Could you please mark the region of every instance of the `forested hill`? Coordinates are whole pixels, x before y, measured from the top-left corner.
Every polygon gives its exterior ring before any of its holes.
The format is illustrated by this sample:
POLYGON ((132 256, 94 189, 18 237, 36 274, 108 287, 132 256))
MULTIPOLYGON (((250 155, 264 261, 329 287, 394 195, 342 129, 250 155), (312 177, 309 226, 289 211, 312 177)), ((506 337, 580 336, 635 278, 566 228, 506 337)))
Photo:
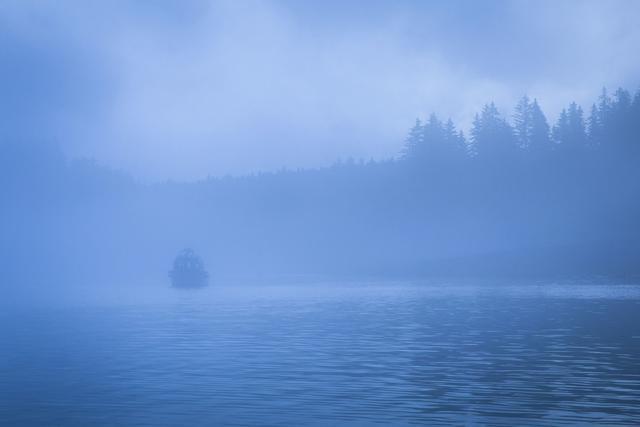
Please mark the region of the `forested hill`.
POLYGON ((123 174, 104 169, 91 162, 69 161, 50 145, 19 141, 3 141, 1 149, 2 206, 0 256, 4 274, 19 283, 80 281, 88 283, 122 280, 164 280, 173 256, 184 247, 192 247, 202 254, 214 278, 303 276, 348 277, 502 276, 509 275, 545 276, 602 274, 631 277, 640 273, 640 96, 619 88, 611 97, 605 91, 586 112, 573 102, 553 124, 548 121, 537 100, 523 97, 507 118, 490 103, 479 112, 467 137, 450 121, 442 121, 435 115, 416 121, 396 159, 373 162, 347 161, 319 170, 282 171, 235 178, 214 178, 199 182, 140 185, 123 174))

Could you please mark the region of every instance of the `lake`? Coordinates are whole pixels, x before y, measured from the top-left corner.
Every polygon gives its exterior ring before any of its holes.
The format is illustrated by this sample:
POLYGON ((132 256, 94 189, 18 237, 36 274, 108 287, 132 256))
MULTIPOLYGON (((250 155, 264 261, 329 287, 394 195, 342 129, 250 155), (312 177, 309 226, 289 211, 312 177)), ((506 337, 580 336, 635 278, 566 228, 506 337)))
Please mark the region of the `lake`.
POLYGON ((254 425, 536 425, 640 425, 640 285, 592 281, 576 283, 371 283, 353 284, 320 283, 295 286, 218 286, 192 291, 168 289, 164 283, 146 291, 85 292, 74 299, 49 304, 15 305, 0 313, 0 424, 11 426, 46 425, 108 426, 127 425, 169 426, 254 425))

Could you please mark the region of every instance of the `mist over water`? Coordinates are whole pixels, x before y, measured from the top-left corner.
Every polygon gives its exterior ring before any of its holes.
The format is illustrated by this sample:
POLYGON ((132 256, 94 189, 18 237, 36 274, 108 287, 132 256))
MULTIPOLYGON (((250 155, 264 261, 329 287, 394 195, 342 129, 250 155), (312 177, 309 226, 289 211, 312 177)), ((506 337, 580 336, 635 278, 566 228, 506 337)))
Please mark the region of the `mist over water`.
POLYGON ((39 2, 10 0, 0 4, 0 319, 0 425, 411 425, 640 425, 640 91, 639 86, 640 2, 631 1, 435 1, 301 2, 285 1, 39 2))

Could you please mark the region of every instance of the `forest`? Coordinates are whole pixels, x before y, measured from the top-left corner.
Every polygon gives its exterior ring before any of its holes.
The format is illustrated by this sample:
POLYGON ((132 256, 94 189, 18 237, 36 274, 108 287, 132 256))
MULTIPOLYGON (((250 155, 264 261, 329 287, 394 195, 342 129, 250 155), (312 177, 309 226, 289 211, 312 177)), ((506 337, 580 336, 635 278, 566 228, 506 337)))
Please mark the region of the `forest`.
POLYGON ((359 278, 496 277, 637 276, 640 270, 640 93, 619 89, 610 95, 605 89, 587 112, 573 102, 554 121, 547 119, 537 99, 522 97, 511 114, 501 114, 493 103, 487 104, 476 116, 467 136, 450 120, 443 121, 434 114, 415 123, 395 158, 373 161, 343 161, 326 168, 259 173, 238 177, 215 177, 195 182, 142 184, 124 172, 111 170, 90 160, 68 159, 53 142, 38 140, 4 140, 0 147, 0 185, 3 196, 0 253, 4 274, 27 287, 37 284, 78 283, 82 284, 164 282, 173 256, 184 247, 192 247, 204 257, 214 280, 276 280, 312 278, 359 278))

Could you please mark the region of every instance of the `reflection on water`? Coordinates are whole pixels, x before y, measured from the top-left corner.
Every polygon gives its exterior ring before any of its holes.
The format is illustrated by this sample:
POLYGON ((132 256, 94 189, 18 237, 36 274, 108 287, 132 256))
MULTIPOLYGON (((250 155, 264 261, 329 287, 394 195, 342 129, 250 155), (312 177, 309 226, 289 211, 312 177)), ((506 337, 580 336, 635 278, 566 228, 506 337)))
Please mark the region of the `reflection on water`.
POLYGON ((309 287, 214 288, 192 292, 165 290, 144 300, 68 305, 59 307, 11 310, 0 316, 0 419, 7 425, 264 425, 407 424, 418 423, 514 425, 531 424, 568 424, 631 425, 640 423, 640 286, 558 285, 554 284, 519 286, 324 286, 309 287))

